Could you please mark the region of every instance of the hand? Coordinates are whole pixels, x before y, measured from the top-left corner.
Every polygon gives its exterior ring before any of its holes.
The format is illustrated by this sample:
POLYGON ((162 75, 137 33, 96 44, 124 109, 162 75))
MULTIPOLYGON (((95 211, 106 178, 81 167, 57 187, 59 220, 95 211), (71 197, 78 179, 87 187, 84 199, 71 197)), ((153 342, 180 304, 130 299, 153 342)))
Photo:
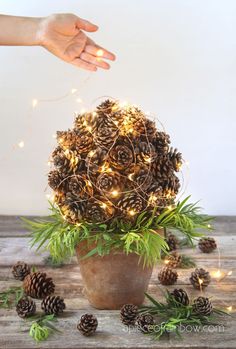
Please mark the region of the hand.
POLYGON ((105 61, 103 59, 115 60, 115 55, 103 48, 95 44, 84 32, 94 32, 98 30, 97 26, 86 20, 80 18, 72 14, 55 14, 41 20, 37 34, 37 39, 41 45, 56 56, 65 61, 87 70, 94 71, 98 68, 109 69, 110 65, 105 61))

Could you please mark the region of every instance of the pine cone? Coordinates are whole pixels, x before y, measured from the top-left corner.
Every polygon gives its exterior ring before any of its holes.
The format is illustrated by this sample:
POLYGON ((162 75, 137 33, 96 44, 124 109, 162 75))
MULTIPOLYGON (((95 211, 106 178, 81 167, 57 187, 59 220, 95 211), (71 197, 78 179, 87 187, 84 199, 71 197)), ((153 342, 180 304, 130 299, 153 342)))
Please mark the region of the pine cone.
POLYGON ((175 235, 171 233, 168 233, 168 234, 165 240, 168 245, 169 249, 169 251, 173 251, 177 249, 179 245, 179 241, 175 235))
POLYGON ((86 193, 86 184, 85 179, 81 176, 74 176, 70 178, 68 182, 68 188, 71 193, 76 197, 84 197, 86 193))
POLYGON ((141 197, 137 193, 133 192, 132 192, 122 196, 120 200, 118 201, 117 205, 121 211, 127 215, 133 216, 141 212, 143 208, 143 201, 141 197))
POLYGON ((12 267, 12 273, 15 279, 23 281, 26 276, 30 273, 30 268, 26 263, 19 261, 12 267))
POLYGON ((198 268, 193 272, 191 274, 190 281, 194 288, 200 290, 207 287, 210 283, 211 279, 209 272, 208 272, 202 268, 198 269, 198 268))
POLYGON ((86 210, 85 215, 88 222, 96 223, 100 223, 104 222, 110 218, 110 212, 102 207, 102 201, 91 200, 88 204, 86 210))
POLYGON ((138 143, 135 149, 135 153, 137 158, 137 161, 143 164, 143 163, 147 163, 148 165, 155 160, 155 159, 157 155, 154 147, 151 143, 145 142, 142 142, 138 143))
POLYGON ((120 169, 125 169, 131 165, 133 161, 133 154, 131 150, 127 146, 123 145, 117 145, 113 147, 109 153, 111 163, 115 168, 120 169))
POLYGON ((130 304, 126 304, 121 308, 120 313, 120 318, 122 323, 128 326, 130 325, 134 325, 136 321, 138 313, 138 308, 136 305, 130 304))
POLYGON ((131 166, 131 168, 127 171, 130 172, 131 172, 128 177, 133 183, 132 183, 137 190, 143 190, 145 193, 152 183, 153 179, 150 169, 145 165, 143 165, 139 164, 141 165, 137 165, 131 166))
POLYGON ((89 153, 93 146, 93 137, 91 131, 91 129, 87 130, 80 130, 76 132, 76 141, 75 150, 79 153, 89 153))
POLYGON ((66 175, 70 173, 71 171, 71 165, 70 161, 66 156, 63 151, 59 153, 53 157, 53 163, 56 169, 60 171, 61 175, 66 175))
POLYGON ((53 170, 49 172, 48 177, 48 183, 50 187, 54 190, 58 190, 58 189, 63 187, 63 177, 60 172, 61 171, 55 170, 53 170))
POLYGON ((91 132, 92 133, 96 130, 97 120, 96 114, 87 112, 89 113, 80 114, 78 115, 77 116, 74 123, 74 129, 77 133, 82 131, 86 131, 86 126, 91 132))
POLYGON ((199 240, 198 246, 200 250, 204 253, 210 253, 216 249, 217 247, 217 245, 215 239, 210 237, 204 237, 199 240))
POLYGON ((69 222, 73 224, 77 222, 75 221, 80 221, 85 213, 86 209, 86 201, 84 200, 82 200, 74 196, 72 193, 68 192, 62 205, 61 206, 61 211, 65 217, 69 222))
POLYGON ((176 149, 171 148, 168 154, 168 158, 169 160, 172 164, 174 171, 178 171, 177 172, 180 170, 182 163, 182 154, 176 149))
POLYGON ((97 147, 95 151, 88 154, 87 159, 86 157, 86 162, 89 172, 95 173, 99 172, 104 164, 105 160, 107 156, 107 150, 100 147, 97 147))
POLYGON ((44 298, 41 304, 41 307, 45 314, 53 314, 57 315, 63 312, 63 311, 66 307, 64 301, 64 299, 58 296, 46 296, 48 297, 44 298))
POLYGON ((46 273, 39 272, 35 272, 27 275, 24 280, 23 285, 24 292, 30 297, 40 299, 45 297, 53 293, 54 293, 55 287, 55 286, 51 278, 47 278, 47 277, 46 273))
POLYGON ((177 268, 181 266, 182 260, 182 256, 180 255, 175 251, 173 251, 173 252, 166 256, 165 261, 168 266, 169 267, 173 268, 177 268))
POLYGON ((176 271, 168 267, 163 267, 160 271, 158 275, 158 278, 161 284, 164 285, 171 285, 175 284, 178 278, 178 275, 176 271))
POLYGON ((23 318, 34 315, 36 311, 36 305, 34 301, 27 297, 22 297, 18 302, 16 306, 16 310, 19 317, 23 318))
POLYGON ((181 305, 187 306, 188 304, 189 306, 189 299, 188 295, 185 290, 181 289, 173 289, 175 290, 170 293, 170 294, 175 300, 177 302, 181 305))
POLYGON ((117 172, 111 171, 113 172, 105 172, 100 174, 97 179, 96 186, 107 196, 112 196, 112 192, 117 192, 122 191, 123 184, 120 176, 117 172))
POLYGON ((211 314, 213 309, 212 305, 209 299, 201 296, 194 300, 193 307, 193 311, 197 314, 205 316, 207 316, 211 314))
POLYGON ((156 149, 158 153, 166 153, 168 151, 170 142, 170 136, 164 132, 162 132, 158 131, 156 136, 155 139, 154 144, 156 149))
POLYGON ((66 131, 57 131, 57 140, 60 145, 63 149, 64 150, 71 149, 69 150, 74 150, 76 145, 76 133, 72 130, 73 131, 70 130, 66 131))
POLYGON ((105 125, 101 124, 95 133, 95 144, 99 145, 97 146, 108 148, 108 149, 114 144, 119 133, 117 126, 112 122, 109 123, 111 124, 105 125))
POLYGON ((89 336, 93 334, 96 331, 98 324, 97 318, 94 315, 90 314, 85 314, 83 315, 82 315, 80 320, 77 326, 77 328, 80 332, 81 334, 85 336, 89 336))
POLYGON ((144 333, 148 333, 153 331, 154 319, 152 315, 148 314, 144 314, 139 316, 138 315, 137 322, 138 328, 140 331, 144 333))
POLYGON ((110 100, 108 99, 104 101, 98 106, 97 107, 97 111, 100 116, 100 114, 103 115, 103 114, 107 115, 111 114, 114 110, 118 109, 118 105, 117 105, 116 101, 110 100))

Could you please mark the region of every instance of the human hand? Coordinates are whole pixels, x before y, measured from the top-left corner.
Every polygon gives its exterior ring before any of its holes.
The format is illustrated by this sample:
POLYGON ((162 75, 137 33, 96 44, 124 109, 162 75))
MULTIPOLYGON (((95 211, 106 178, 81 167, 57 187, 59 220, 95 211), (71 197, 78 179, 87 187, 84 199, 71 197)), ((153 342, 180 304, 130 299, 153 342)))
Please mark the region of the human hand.
POLYGON ((42 46, 59 58, 78 67, 92 71, 96 71, 98 67, 109 70, 110 66, 104 59, 115 61, 115 55, 94 43, 84 32, 94 32, 98 30, 97 26, 86 20, 80 18, 72 14, 55 14, 48 17, 41 19, 37 33, 37 39, 41 46, 42 46))

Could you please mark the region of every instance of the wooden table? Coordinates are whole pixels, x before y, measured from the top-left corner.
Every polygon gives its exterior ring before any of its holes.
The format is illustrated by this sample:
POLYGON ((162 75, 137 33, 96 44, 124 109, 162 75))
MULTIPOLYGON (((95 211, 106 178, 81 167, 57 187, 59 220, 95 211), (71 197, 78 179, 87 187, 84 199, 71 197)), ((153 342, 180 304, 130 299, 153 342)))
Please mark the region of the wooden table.
MULTIPOLYGON (((89 305, 82 292, 83 288, 79 268, 74 258, 69 264, 56 269, 45 265, 44 261, 45 253, 36 253, 28 247, 28 233, 24 230, 18 217, 0 216, 0 291, 12 286, 20 285, 21 283, 13 279, 11 272, 11 266, 20 259, 28 263, 36 266, 38 270, 45 271, 53 278, 56 285, 56 294, 65 298, 67 309, 65 313, 59 320, 57 327, 63 332, 59 334, 53 334, 47 341, 37 344, 29 337, 24 321, 17 316, 15 310, 6 310, 0 309, 0 348, 135 348, 236 348, 236 318, 234 314, 223 321, 225 328, 215 332, 189 333, 184 333, 182 341, 172 337, 158 341, 154 341, 141 333, 127 333, 119 320, 119 311, 103 311, 94 309, 89 305), (81 336, 76 327, 77 322, 81 315, 87 312, 91 312, 97 316, 99 324, 96 334, 88 338, 81 336)), ((213 281, 203 294, 212 297, 212 301, 215 305, 224 309, 229 306, 236 308, 236 217, 217 217, 215 224, 215 230, 212 235, 217 240, 221 255, 221 268, 228 271, 232 270, 232 275, 219 282, 213 281)), ((208 255, 201 253, 196 249, 185 249, 181 253, 192 255, 196 260, 197 266, 213 271, 217 269, 219 260, 217 251, 208 255)), ((179 276, 177 287, 185 288, 192 297, 200 296, 200 292, 192 288, 189 283, 189 276, 192 270, 178 269, 179 276)), ((154 270, 148 292, 161 300, 161 287, 156 276, 160 267, 158 264, 154 270)), ((39 310, 41 302, 37 302, 39 310)), ((170 286, 170 290, 176 287, 170 286)))

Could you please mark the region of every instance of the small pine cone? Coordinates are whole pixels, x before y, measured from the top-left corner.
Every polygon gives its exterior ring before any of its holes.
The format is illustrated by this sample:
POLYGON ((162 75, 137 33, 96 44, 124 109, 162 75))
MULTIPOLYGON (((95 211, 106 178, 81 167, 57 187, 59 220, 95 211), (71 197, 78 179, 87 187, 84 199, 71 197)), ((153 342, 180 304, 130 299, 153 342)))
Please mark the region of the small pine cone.
POLYGON ((162 153, 166 153, 168 151, 170 142, 170 136, 164 132, 162 132, 158 131, 156 136, 154 142, 155 147, 159 154, 162 153))
POLYGON ((57 131, 57 140, 60 145, 64 150, 69 149, 73 150, 75 149, 76 139, 76 134, 73 130, 69 130, 67 131, 57 131))
POLYGON ((89 153, 86 159, 86 163, 89 172, 92 172, 96 174, 102 167, 106 159, 107 155, 107 150, 103 148, 99 147, 94 151, 91 151, 91 153, 89 153))
POLYGON ((76 132, 86 130, 86 127, 90 128, 89 129, 92 133, 95 131, 96 127, 96 123, 97 119, 96 114, 92 113, 83 113, 85 114, 81 114, 77 115, 77 116, 74 123, 74 128, 76 132))
POLYGON ((199 240, 198 246, 200 250, 204 253, 210 253, 216 249, 217 247, 217 245, 215 239, 210 237, 204 237, 199 240))
POLYGON ((134 325, 136 321, 138 313, 138 308, 136 305, 130 304, 126 304, 121 308, 120 313, 120 318, 122 323, 128 326, 130 325, 134 325))
POLYGON ((85 129, 86 130, 80 130, 76 132, 76 141, 75 150, 79 153, 86 153, 90 152, 92 148, 94 143, 93 141, 93 137, 90 128, 89 130, 85 129))
POLYGON ((156 154, 154 146, 150 143, 144 142, 145 141, 138 143, 135 149, 135 152, 138 162, 143 163, 143 162, 147 164, 148 165, 155 160, 156 156, 156 154))
POLYGON ((128 177, 133 183, 135 188, 137 188, 137 190, 141 190, 145 192, 147 191, 147 190, 150 186, 153 180, 153 178, 150 170, 147 165, 143 165, 139 164, 141 165, 137 165, 131 166, 131 167, 128 172, 132 172, 131 173, 128 177))
POLYGON ((85 200, 81 200, 73 195, 72 193, 68 192, 62 205, 60 205, 61 212, 62 212, 68 222, 75 224, 76 222, 81 220, 85 214, 86 210, 86 202, 85 200))
POLYGON ((105 210, 102 206, 102 201, 90 200, 92 201, 88 202, 85 214, 85 216, 88 222, 95 223, 102 223, 106 221, 110 218, 110 214, 109 210, 105 210))
POLYGON ((83 316, 82 314, 80 321, 78 322, 77 329, 79 330, 81 334, 85 336, 89 336, 95 333, 96 329, 97 329, 98 323, 97 319, 94 315, 90 314, 84 314, 83 316))
POLYGON ((169 160, 172 164, 174 171, 179 171, 181 167, 182 163, 182 154, 176 149, 171 148, 169 152, 168 153, 168 158, 169 160))
POLYGON ((173 252, 166 256, 165 261, 165 262, 168 266, 169 267, 173 268, 177 268, 181 266, 182 260, 182 256, 175 251, 173 251, 173 252))
POLYGON ((213 309, 212 305, 210 301, 207 297, 203 297, 201 296, 194 300, 193 307, 193 311, 197 314, 205 316, 207 316, 211 314, 213 309))
POLYGON ((100 116, 100 114, 104 115, 103 114, 107 115, 111 114, 114 110, 115 109, 119 107, 116 101, 110 100, 108 99, 104 101, 98 106, 97 107, 97 111, 100 116))
POLYGON ((72 176, 74 177, 70 177, 68 181, 68 188, 71 193, 75 196, 83 197, 86 191, 85 190, 86 183, 83 177, 81 176, 72 176))
POLYGON ((120 210, 127 215, 134 216, 142 211, 143 207, 143 199, 137 193, 133 192, 126 194, 124 194, 118 202, 117 205, 120 210))
POLYGON ((23 281, 25 277, 29 274, 30 274, 30 268, 26 263, 19 261, 12 267, 12 273, 15 279, 23 281))
POLYGON ((31 299, 27 297, 22 297, 18 302, 16 306, 16 310, 19 317, 23 318, 34 315, 36 311, 36 306, 35 302, 31 299))
POLYGON ((137 322, 138 328, 141 332, 145 333, 149 333, 153 331, 154 319, 152 315, 148 314, 143 314, 139 316, 138 315, 137 322))
POLYGON ((97 179, 96 186, 107 196, 112 196, 112 192, 117 191, 117 192, 122 191, 122 183, 120 175, 116 172, 112 171, 113 172, 105 172, 100 174, 97 179))
POLYGON ((202 268, 198 269, 197 267, 194 272, 191 273, 190 281, 193 287, 199 290, 200 290, 207 287, 209 284, 211 280, 210 273, 202 268))
POLYGON ((70 174, 71 169, 71 165, 70 161, 66 156, 64 153, 65 152, 61 152, 59 153, 53 157, 53 163, 56 169, 60 171, 61 175, 68 175, 69 172, 70 174))
POLYGON ((24 280, 23 285, 24 292, 29 296, 33 298, 41 299, 53 293, 54 293, 55 287, 55 286, 51 278, 47 278, 47 277, 46 273, 39 272, 35 272, 27 275, 24 280))
POLYGON ((187 306, 188 304, 189 306, 189 299, 188 295, 186 291, 182 289, 173 289, 175 290, 170 293, 170 294, 175 300, 177 302, 181 305, 187 306))
POLYGON ((122 169, 126 169, 132 164, 133 160, 133 153, 131 149, 124 145, 117 145, 113 147, 109 153, 111 164, 116 168, 122 170, 122 169))
POLYGON ((45 314, 53 314, 57 315, 61 313, 62 313, 66 306, 65 307, 64 299, 58 296, 46 296, 48 297, 44 298, 41 304, 41 307, 45 314))
POLYGON ((158 278, 161 284, 164 285, 171 285, 175 284, 178 278, 178 275, 176 271, 168 267, 163 267, 160 271, 158 275, 158 278))
POLYGON ((115 142, 119 132, 117 127, 112 121, 108 124, 110 125, 105 125, 101 124, 98 128, 95 133, 95 138, 94 140, 96 145, 100 146, 101 147, 110 148, 115 142))
POLYGON ((166 238, 165 240, 169 247, 169 251, 173 251, 177 249, 179 245, 179 241, 174 234, 169 233, 166 238))
POLYGON ((65 181, 63 181, 63 177, 60 172, 61 171, 55 170, 53 170, 49 172, 48 177, 48 183, 50 187, 54 190, 60 189, 64 189, 63 188, 65 184, 65 181))

